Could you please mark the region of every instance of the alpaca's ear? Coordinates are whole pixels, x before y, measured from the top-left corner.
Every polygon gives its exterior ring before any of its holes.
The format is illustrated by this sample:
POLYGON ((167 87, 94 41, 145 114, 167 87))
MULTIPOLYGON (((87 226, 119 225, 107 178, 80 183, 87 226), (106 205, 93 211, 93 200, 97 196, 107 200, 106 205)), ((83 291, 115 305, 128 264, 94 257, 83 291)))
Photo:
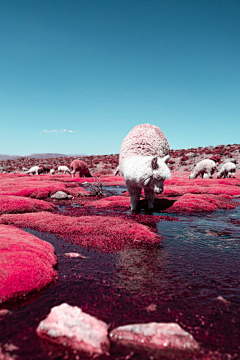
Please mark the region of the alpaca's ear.
POLYGON ((170 155, 167 155, 163 158, 161 159, 167 164, 170 158, 170 155))
POLYGON ((158 159, 159 158, 155 157, 152 159, 151 166, 152 164, 152 169, 154 170, 158 168, 158 159))

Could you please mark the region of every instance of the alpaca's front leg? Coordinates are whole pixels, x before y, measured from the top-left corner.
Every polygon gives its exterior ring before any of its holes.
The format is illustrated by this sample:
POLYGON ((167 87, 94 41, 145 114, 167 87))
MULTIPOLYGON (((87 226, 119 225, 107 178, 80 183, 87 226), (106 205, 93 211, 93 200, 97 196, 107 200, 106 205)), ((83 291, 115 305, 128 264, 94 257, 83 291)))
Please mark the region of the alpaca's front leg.
POLYGON ((131 197, 131 209, 134 213, 136 211, 138 203, 139 203, 141 191, 141 188, 131 186, 130 184, 127 184, 127 188, 129 193, 131 197))
POLYGON ((155 195, 153 190, 151 189, 144 189, 145 194, 145 198, 147 201, 148 205, 148 209, 153 209, 154 207, 154 203, 155 195))

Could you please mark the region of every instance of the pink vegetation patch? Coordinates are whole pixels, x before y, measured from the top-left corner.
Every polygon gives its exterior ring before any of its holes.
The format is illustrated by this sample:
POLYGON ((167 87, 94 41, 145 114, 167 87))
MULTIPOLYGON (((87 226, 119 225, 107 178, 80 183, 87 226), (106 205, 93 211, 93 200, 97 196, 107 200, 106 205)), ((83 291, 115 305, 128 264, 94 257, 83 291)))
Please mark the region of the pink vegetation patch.
POLYGON ((54 211, 57 207, 54 205, 45 201, 41 200, 31 199, 23 197, 15 196, 6 196, 8 195, 2 196, 0 194, 0 214, 9 213, 23 213, 28 212, 49 211, 54 211))
POLYGON ((166 210, 169 212, 190 212, 213 211, 220 209, 233 209, 240 204, 231 200, 234 198, 240 197, 240 180, 232 178, 226 179, 185 179, 187 178, 173 176, 170 180, 166 180, 165 183, 164 192, 158 198, 168 198, 176 199, 173 205, 166 210))
POLYGON ((54 253, 54 249, 52 245, 34 236, 12 226, 0 225, 0 298, 2 302, 43 288, 57 277, 57 273, 54 267, 57 263, 57 259, 54 253))
POLYGON ((0 177, 0 195, 7 195, 22 196, 40 199, 43 199, 49 197, 58 191, 64 191, 69 194, 75 196, 79 194, 87 194, 86 190, 79 187, 77 188, 68 188, 64 183, 56 181, 56 182, 46 180, 43 176, 30 176, 26 175, 22 176, 16 175, 13 178, 13 174, 11 177, 0 177))
POLYGON ((69 238, 76 243, 86 247, 92 247, 104 251, 114 251, 121 250, 126 244, 153 243, 158 243, 160 239, 159 235, 149 230, 147 226, 137 223, 131 220, 124 219, 119 217, 103 216, 82 216, 73 218, 73 217, 42 212, 40 213, 36 213, 18 214, 14 215, 10 214, 2 215, 0 218, 0 222, 6 224, 11 224, 23 228, 27 227, 33 229, 46 233, 53 233, 61 236, 62 237, 69 238))
POLYGON ((111 197, 103 198, 103 199, 92 202, 90 201, 85 203, 84 206, 90 206, 98 208, 111 208, 120 207, 129 209, 130 205, 130 198, 128 198, 124 196, 109 196, 111 197))
POLYGON ((209 212, 214 211, 218 209, 229 209, 227 210, 233 209, 240 204, 234 203, 230 203, 231 197, 229 196, 206 195, 200 194, 185 194, 178 199, 172 206, 167 209, 167 212, 200 212, 204 211, 209 212))

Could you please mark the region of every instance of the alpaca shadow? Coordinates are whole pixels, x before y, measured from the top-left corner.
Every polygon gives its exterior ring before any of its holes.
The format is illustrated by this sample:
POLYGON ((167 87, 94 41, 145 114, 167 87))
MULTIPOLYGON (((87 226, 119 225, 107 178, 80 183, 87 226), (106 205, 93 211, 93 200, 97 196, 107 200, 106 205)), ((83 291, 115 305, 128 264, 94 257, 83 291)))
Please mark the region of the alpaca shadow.
POLYGON ((144 199, 139 201, 136 211, 137 214, 141 212, 140 211, 144 210, 146 214, 150 214, 150 215, 154 212, 165 212, 168 208, 172 206, 176 200, 172 200, 165 198, 160 198, 162 199, 155 198, 154 203, 154 208, 152 209, 148 209, 147 205, 147 201, 144 199))

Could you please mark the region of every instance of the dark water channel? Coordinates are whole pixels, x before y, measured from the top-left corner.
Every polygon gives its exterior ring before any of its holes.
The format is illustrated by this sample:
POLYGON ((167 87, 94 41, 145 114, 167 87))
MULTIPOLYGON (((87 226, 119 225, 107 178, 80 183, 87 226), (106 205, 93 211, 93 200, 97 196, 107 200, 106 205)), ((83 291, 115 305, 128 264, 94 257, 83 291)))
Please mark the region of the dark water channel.
MULTIPOLYGON (((122 252, 107 254, 86 249, 58 238, 56 236, 35 231, 29 229, 25 230, 49 242, 54 246, 58 259, 59 280, 40 293, 29 296, 25 301, 10 305, 11 313, 0 319, 0 343, 3 349, 6 344, 12 344, 17 348, 12 353, 22 360, 37 359, 90 359, 94 358, 52 345, 36 337, 35 330, 40 321, 47 316, 51 308, 64 302, 81 308, 86 312, 108 323, 110 328, 131 323, 155 322, 176 322, 195 337, 202 347, 198 354, 193 355, 191 359, 240 359, 240 206, 234 210, 226 211, 220 210, 211 214, 171 216, 177 216, 180 221, 160 221, 156 227, 163 240, 157 245, 126 249, 122 252), (87 258, 68 259, 63 253, 75 251, 83 254, 87 258)), ((99 359, 149 359, 140 353, 124 353, 120 348, 112 348, 109 355, 100 356, 99 359)), ((172 355, 173 359, 186 359, 178 355, 172 355)))

